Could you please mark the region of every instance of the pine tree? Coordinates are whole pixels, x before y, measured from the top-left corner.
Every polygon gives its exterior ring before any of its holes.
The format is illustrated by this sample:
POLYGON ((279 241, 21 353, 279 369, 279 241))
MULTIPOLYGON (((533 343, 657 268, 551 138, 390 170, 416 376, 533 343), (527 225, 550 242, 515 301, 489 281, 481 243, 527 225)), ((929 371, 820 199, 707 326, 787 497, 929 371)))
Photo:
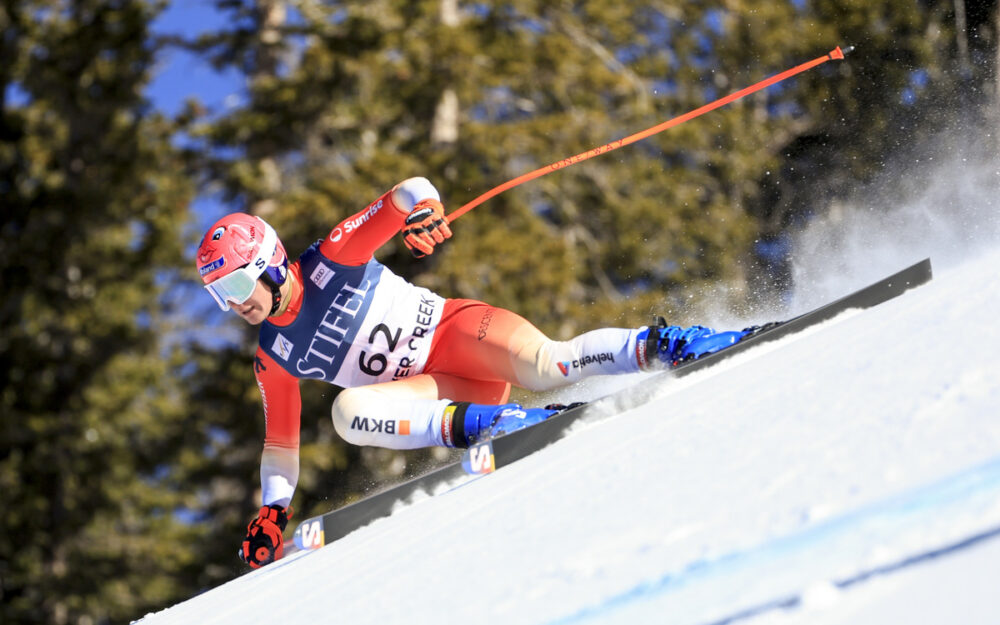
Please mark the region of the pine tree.
POLYGON ((172 372, 174 349, 167 334, 171 305, 162 298, 182 256, 182 231, 191 190, 180 155, 171 147, 173 125, 152 112, 141 94, 154 56, 147 29, 155 10, 143 2, 84 0, 77 2, 6 2, 0 9, 2 39, 0 137, 0 282, 3 286, 0 321, 0 482, 5 512, 0 517, 0 619, 5 623, 119 623, 191 593, 199 572, 192 541, 199 529, 177 518, 174 511, 197 506, 192 495, 170 480, 186 437, 183 395, 172 372))

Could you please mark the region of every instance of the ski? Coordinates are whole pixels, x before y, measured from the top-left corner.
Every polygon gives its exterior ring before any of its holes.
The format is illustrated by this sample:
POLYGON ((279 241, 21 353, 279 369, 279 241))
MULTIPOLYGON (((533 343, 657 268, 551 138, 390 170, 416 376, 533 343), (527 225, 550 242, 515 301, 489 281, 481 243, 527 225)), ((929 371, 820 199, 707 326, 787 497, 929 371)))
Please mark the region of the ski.
MULTIPOLYGON (((560 439, 568 428, 595 410, 592 405, 584 404, 553 416, 538 424, 472 446, 464 452, 462 460, 445 466, 352 504, 303 521, 297 527, 293 536, 295 547, 300 550, 316 549, 330 543, 379 518, 389 516, 398 502, 405 501, 419 492, 433 493, 442 484, 457 482, 464 477, 486 475, 542 449, 560 439)), ((662 375, 678 377, 702 370, 763 343, 772 342, 828 320, 848 310, 871 308, 901 295, 907 291, 930 281, 932 277, 931 260, 925 259, 916 264, 834 301, 762 330, 723 350, 676 366, 662 375)))
MULTIPOLYGON (((930 259, 925 260, 841 298, 754 334, 727 348, 692 361, 680 363, 663 374, 667 376, 681 377, 714 365, 760 344, 774 341, 823 322, 849 310, 871 308, 894 298, 931 280, 932 272, 930 259)), ((586 417, 592 408, 587 404, 552 417, 527 429, 516 431, 470 447, 463 456, 463 464, 472 468, 471 472, 483 474, 492 472, 539 450, 558 440, 569 427, 582 418, 586 417)))

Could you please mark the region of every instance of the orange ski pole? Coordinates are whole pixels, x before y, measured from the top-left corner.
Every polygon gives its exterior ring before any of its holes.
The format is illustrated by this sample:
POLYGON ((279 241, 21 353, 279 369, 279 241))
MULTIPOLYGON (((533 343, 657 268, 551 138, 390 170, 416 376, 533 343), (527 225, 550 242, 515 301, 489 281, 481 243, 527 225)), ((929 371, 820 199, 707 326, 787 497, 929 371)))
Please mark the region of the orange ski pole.
POLYGON ((684 114, 637 133, 551 164, 514 178, 490 190, 452 212, 447 217, 448 222, 452 222, 467 212, 493 197, 514 187, 552 172, 631 144, 644 139, 690 120, 826 62, 830 60, 843 60, 845 54, 853 51, 853 46, 842 50, 839 46, 830 52, 820 57, 792 68, 684 114))

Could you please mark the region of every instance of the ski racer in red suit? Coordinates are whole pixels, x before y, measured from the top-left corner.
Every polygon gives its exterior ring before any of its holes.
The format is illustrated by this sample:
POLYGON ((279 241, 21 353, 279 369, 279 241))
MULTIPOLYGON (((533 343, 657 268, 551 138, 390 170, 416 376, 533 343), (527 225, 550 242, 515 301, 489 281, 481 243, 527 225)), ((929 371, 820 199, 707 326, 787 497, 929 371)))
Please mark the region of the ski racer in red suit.
POLYGON ((552 341, 521 315, 477 301, 445 298, 401 279, 372 257, 375 250, 401 230, 407 247, 418 257, 427 255, 452 235, 437 190, 425 178, 411 178, 398 184, 367 207, 341 222, 291 264, 275 231, 260 218, 237 212, 222 218, 207 231, 197 253, 197 265, 206 288, 223 310, 232 310, 249 323, 262 326, 253 365, 264 408, 266 431, 261 461, 262 507, 250 525, 239 554, 254 569, 282 556, 283 537, 299 472, 300 379, 318 379, 344 388, 331 405, 336 432, 349 443, 403 449, 431 446, 466 447, 477 440, 537 423, 557 412, 550 409, 526 409, 506 403, 512 383, 535 392, 571 384, 587 376, 637 372, 700 356, 738 342, 745 332, 717 332, 705 327, 654 326, 635 329, 598 329, 565 341, 552 341))

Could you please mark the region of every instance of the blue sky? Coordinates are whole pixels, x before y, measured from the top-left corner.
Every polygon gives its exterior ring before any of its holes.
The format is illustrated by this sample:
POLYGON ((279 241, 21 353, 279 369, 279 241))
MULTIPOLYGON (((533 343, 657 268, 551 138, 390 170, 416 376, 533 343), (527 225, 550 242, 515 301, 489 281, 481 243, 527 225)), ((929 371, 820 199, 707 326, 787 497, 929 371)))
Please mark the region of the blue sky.
MULTIPOLYGON (((195 55, 176 49, 166 49, 160 53, 154 76, 145 93, 157 109, 170 116, 177 115, 186 99, 195 98, 214 115, 226 108, 241 103, 243 96, 243 77, 236 71, 218 72, 209 64, 195 55)), ((179 35, 189 39, 208 31, 216 31, 227 26, 227 20, 206 0, 173 0, 153 24, 153 32, 159 35, 179 35)), ((195 315, 201 318, 208 327, 208 332, 199 331, 196 340, 211 346, 237 343, 240 337, 236 325, 230 317, 219 313, 214 304, 199 288, 190 291, 193 284, 201 284, 193 270, 190 283, 180 285, 173 295, 185 302, 183 315, 195 315)), ((191 232, 192 244, 187 253, 193 259, 195 248, 194 240, 218 218, 237 207, 228 206, 210 194, 203 193, 194 198, 189 208, 194 218, 190 227, 197 232, 191 232)))
MULTIPOLYGON (((218 72, 206 62, 196 56, 177 49, 168 49, 161 53, 155 76, 147 89, 147 94, 157 108, 170 116, 179 112, 186 98, 196 98, 211 111, 215 112, 242 102, 242 77, 235 71, 218 72)), ((215 10, 213 3, 203 0, 174 0, 154 23, 153 29, 156 34, 168 34, 194 38, 205 32, 217 31, 227 25, 226 17, 215 10)))

